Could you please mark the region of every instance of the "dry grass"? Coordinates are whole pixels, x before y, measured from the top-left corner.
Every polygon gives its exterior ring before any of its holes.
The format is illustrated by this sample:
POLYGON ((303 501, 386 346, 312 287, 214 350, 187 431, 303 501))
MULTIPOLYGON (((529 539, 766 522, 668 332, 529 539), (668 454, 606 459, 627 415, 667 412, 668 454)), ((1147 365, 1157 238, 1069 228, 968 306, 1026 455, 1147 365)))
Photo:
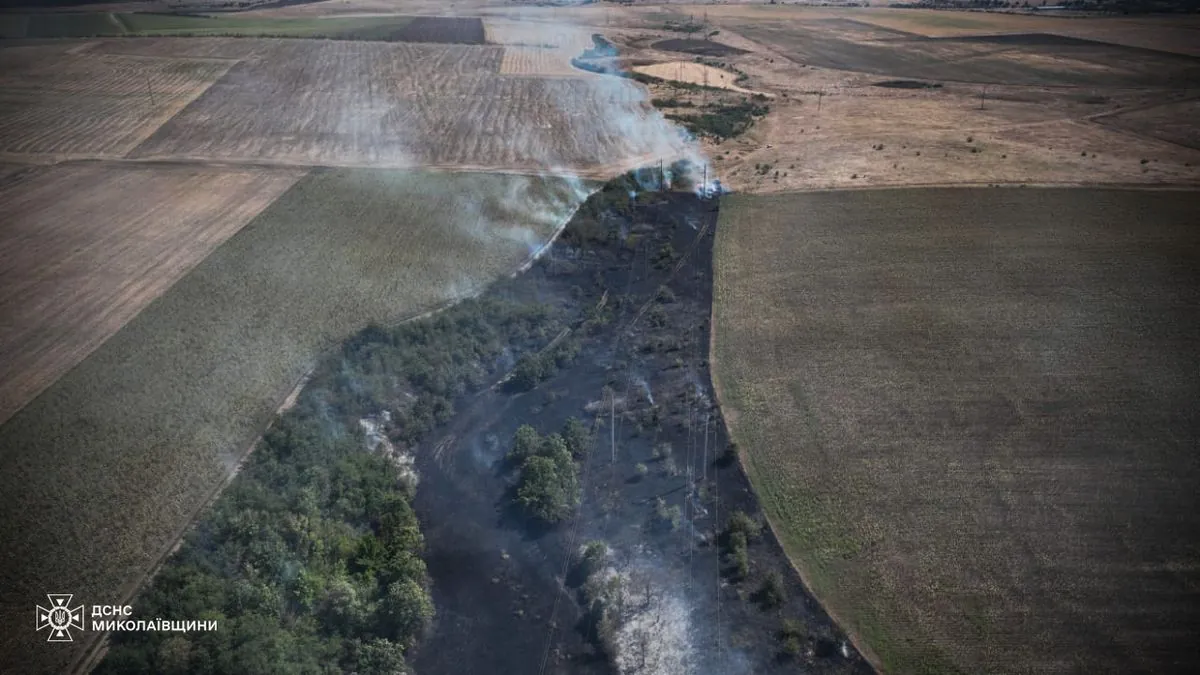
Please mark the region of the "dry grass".
POLYGON ((737 75, 718 68, 698 63, 677 61, 634 67, 634 71, 642 73, 663 79, 729 90, 744 93, 756 93, 733 84, 737 75))
POLYGON ((11 155, 90 156, 116 157, 123 155, 149 136, 157 127, 186 106, 226 72, 233 61, 221 59, 177 58, 138 58, 106 54, 70 53, 57 46, 48 47, 11 47, 0 50, 0 151, 11 155))
POLYGON ((570 60, 574 57, 566 50, 538 47, 505 47, 502 61, 499 70, 500 75, 520 75, 586 77, 591 75, 572 66, 570 60))
POLYGON ((1200 626, 1200 550, 1187 534, 1200 527, 1195 449, 1200 437, 1195 401, 1200 394, 1200 324, 1197 320, 1200 256, 1196 193, 1080 190, 882 190, 725 198, 717 237, 715 372, 742 457, 778 535, 820 596, 891 672, 1188 672, 1200 665, 1189 638, 1200 626))
POLYGON ((369 170, 314 171, 304 178, 0 428, 0 493, 6 497, 0 504, 0 663, 23 663, 36 672, 59 672, 71 651, 49 649, 28 624, 31 606, 50 589, 65 588, 87 603, 120 602, 216 488, 319 352, 372 321, 392 322, 477 290, 497 276, 513 271, 558 227, 585 196, 584 187, 566 181, 502 175, 418 173, 369 170))
POLYGON ((1114 114, 1097 120, 1102 124, 1200 151, 1200 125, 1195 121, 1200 120, 1200 100, 1192 99, 1114 114))
POLYGON ((0 323, 6 326, 0 335, 0 424, 104 341, 284 191, 300 176, 299 172, 171 167, 110 166, 86 164, 39 169, 32 176, 0 189, 6 215, 0 238, 0 323))
MULTIPOLYGON (((1109 118, 1091 119, 1119 109, 1133 110, 1171 95, 1108 90, 1101 104, 1090 103, 1093 92, 1065 92, 1036 88, 990 88, 984 110, 979 110, 979 92, 969 87, 949 86, 936 90, 899 90, 870 86, 879 79, 843 77, 812 81, 813 91, 824 91, 818 113, 816 93, 774 98, 771 115, 746 137, 708 147, 723 180, 738 191, 773 192, 812 188, 964 183, 1117 183, 1200 184, 1200 151, 1155 138, 1168 132, 1167 120, 1159 116, 1152 130, 1140 125, 1143 135, 1109 127, 1109 118), (768 174, 756 174, 754 165, 770 164, 768 174)), ((1174 114, 1177 130, 1193 128, 1189 116, 1174 114)))

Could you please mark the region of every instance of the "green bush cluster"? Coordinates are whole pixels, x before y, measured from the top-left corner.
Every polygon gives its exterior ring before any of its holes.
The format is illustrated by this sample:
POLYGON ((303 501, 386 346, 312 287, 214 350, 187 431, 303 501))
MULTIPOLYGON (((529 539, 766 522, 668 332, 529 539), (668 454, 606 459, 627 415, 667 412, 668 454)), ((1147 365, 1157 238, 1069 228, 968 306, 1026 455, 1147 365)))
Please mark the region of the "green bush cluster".
POLYGON ((327 419, 317 396, 308 396, 267 433, 244 469, 181 549, 136 601, 139 616, 217 621, 216 631, 172 635, 153 632, 118 632, 97 673, 219 673, 330 672, 388 673, 405 672, 404 653, 415 645, 433 615, 419 526, 409 502, 412 496, 397 466, 384 457, 365 452, 361 431, 327 419))
POLYGON ((747 131, 757 118, 765 116, 769 111, 769 106, 754 102, 745 101, 731 105, 711 105, 702 114, 667 114, 667 118, 680 123, 693 134, 718 139, 726 139, 735 137, 747 131))
MULTIPOLYGON (((393 410, 396 439, 411 444, 438 425, 446 422, 455 414, 454 400, 466 392, 486 385, 493 375, 492 366, 510 345, 531 346, 551 338, 563 325, 561 318, 550 306, 487 298, 467 302, 424 320, 389 328, 371 326, 343 344, 340 359, 333 359, 315 373, 314 382, 324 381, 346 390, 333 404, 346 416, 359 417, 385 409, 393 410)), ((525 356, 518 362, 533 360, 538 368, 524 376, 538 380, 546 375, 546 367, 567 354, 563 349, 556 349, 551 356, 525 356)))
POLYGON ((743 579, 749 575, 749 565, 748 548, 749 542, 761 534, 761 528, 751 517, 739 510, 732 514, 723 533, 724 547, 727 560, 730 564, 730 573, 734 578, 743 579))
MULTIPOLYGON (((173 635, 154 632, 119 632, 97 673, 152 673, 177 672, 250 675, 283 672, 345 672, 391 674, 408 672, 404 654, 417 643, 433 615, 419 524, 410 505, 412 484, 390 458, 367 451, 358 418, 384 410, 394 411, 391 438, 414 443, 453 413, 454 399, 491 381, 500 356, 508 349, 532 349, 559 329, 560 322, 548 307, 493 299, 469 300, 434 316, 392 328, 372 326, 355 335, 321 363, 293 409, 278 418, 234 480, 134 604, 140 617, 217 621, 216 631, 173 635)), ((555 434, 553 468, 557 472, 564 456, 574 476, 567 441, 555 434)), ((580 442, 577 428, 568 426, 571 442, 580 442)), ((532 485, 539 474, 534 470, 527 481, 532 485)))
POLYGON ((542 438, 532 426, 524 425, 514 434, 513 447, 509 454, 510 461, 520 462, 520 476, 516 491, 516 503, 530 516, 547 523, 554 523, 565 519, 571 515, 580 502, 581 492, 577 468, 567 443, 561 434, 552 434, 542 438))

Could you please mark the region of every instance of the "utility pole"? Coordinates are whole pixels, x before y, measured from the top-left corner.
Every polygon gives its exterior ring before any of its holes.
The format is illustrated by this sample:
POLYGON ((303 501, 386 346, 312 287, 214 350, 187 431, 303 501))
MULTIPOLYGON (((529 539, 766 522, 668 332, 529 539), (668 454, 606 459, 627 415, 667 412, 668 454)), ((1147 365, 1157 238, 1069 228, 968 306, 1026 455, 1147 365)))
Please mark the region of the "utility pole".
POLYGON ((703 166, 703 175, 702 190, 701 194, 703 199, 707 199, 708 195, 707 172, 707 166, 706 162, 703 166))
POLYGON ((979 110, 983 110, 985 106, 986 88, 985 84, 981 90, 980 99, 980 105, 979 110))
POLYGON ((149 78, 147 73, 145 81, 148 94, 151 101, 152 107, 157 107, 155 99, 150 83, 149 78))
POLYGON ((818 106, 817 110, 818 116, 821 109, 821 104, 823 96, 823 89, 821 89, 818 93, 818 106))
POLYGON ((612 453, 612 463, 615 464, 615 391, 610 393, 610 434, 612 453))

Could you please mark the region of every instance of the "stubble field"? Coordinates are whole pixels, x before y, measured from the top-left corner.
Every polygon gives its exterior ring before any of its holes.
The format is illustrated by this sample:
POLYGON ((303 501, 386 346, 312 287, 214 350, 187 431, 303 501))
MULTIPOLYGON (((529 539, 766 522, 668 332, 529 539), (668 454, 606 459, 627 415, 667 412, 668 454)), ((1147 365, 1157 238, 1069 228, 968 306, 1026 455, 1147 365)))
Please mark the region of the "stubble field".
POLYGON ((776 533, 824 602, 892 672, 1185 672, 1199 665, 1190 638, 1200 632, 1200 551, 1187 533, 1197 532, 1200 424, 1194 404, 1200 394, 1197 198, 1193 191, 964 189, 878 190, 725 198, 717 252, 714 358, 724 413, 776 533))
POLYGON ((451 166, 505 170, 569 167, 580 172, 594 171, 610 164, 648 155, 669 156, 684 147, 666 124, 654 125, 655 116, 636 84, 619 78, 590 76, 551 78, 500 75, 504 47, 381 43, 278 41, 262 57, 240 63, 195 102, 163 126, 130 154, 135 158, 187 157, 229 161, 269 161, 278 163, 389 166, 451 166))
POLYGON ((4 203, 5 225, 0 232, 0 311, 5 326, 0 332, 0 424, 99 345, 289 187, 302 174, 289 170, 265 171, 168 166, 152 167, 92 163, 35 168, 35 174, 0 188, 0 203, 4 203))
POLYGON ((567 180, 479 174, 451 174, 342 169, 311 172, 0 428, 0 494, 0 539, 6 543, 0 555, 0 663, 26 663, 44 672, 61 670, 77 652, 43 649, 45 638, 28 629, 29 600, 53 588, 67 588, 89 602, 116 602, 129 593, 228 474, 289 391, 321 352, 369 322, 394 322, 478 291, 497 276, 514 270, 561 225, 587 194, 587 186, 567 180), (47 523, 54 523, 54 537, 41 536, 47 523))
POLYGON ((83 156, 121 156, 133 148, 225 74, 234 61, 216 58, 151 58, 104 54, 74 53, 69 45, 60 44, 0 48, 0 153, 30 157, 36 155, 60 157, 83 156))

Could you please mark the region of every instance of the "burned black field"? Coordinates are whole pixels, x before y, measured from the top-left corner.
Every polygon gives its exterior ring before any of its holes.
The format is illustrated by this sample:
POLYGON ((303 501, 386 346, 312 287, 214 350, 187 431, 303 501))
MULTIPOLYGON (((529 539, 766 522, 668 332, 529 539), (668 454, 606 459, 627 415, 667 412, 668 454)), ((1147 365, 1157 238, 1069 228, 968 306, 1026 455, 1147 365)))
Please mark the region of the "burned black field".
POLYGON ((415 465, 421 481, 414 504, 425 536, 437 616, 432 631, 412 660, 417 671, 427 674, 477 672, 641 672, 756 673, 793 672, 801 662, 812 672, 871 672, 803 588, 767 529, 748 536, 748 565, 739 571, 724 529, 735 510, 760 518, 746 479, 730 452, 725 427, 712 398, 707 359, 712 286, 711 257, 718 203, 686 193, 643 192, 633 199, 613 184, 587 201, 551 248, 531 270, 490 290, 488 294, 523 303, 550 304, 565 326, 541 352, 572 342, 579 347, 572 360, 528 391, 515 392, 508 362, 496 371, 498 384, 466 399, 453 419, 417 447, 415 465), (505 459, 517 428, 528 423, 545 435, 558 430, 573 416, 590 428, 591 444, 578 460, 582 502, 575 515, 552 527, 533 521, 511 505, 516 471, 505 459), (607 640, 597 637, 597 600, 585 611, 580 548, 590 541, 603 541, 608 552, 595 574, 617 576, 622 587, 607 640))
POLYGON ((747 53, 746 50, 737 48, 721 43, 708 40, 681 38, 673 38, 655 42, 652 47, 659 50, 680 52, 704 56, 730 56, 747 53))
POLYGON ((481 45, 485 43, 485 30, 482 20, 477 18, 423 17, 417 17, 410 22, 390 33, 388 39, 392 41, 481 45))

